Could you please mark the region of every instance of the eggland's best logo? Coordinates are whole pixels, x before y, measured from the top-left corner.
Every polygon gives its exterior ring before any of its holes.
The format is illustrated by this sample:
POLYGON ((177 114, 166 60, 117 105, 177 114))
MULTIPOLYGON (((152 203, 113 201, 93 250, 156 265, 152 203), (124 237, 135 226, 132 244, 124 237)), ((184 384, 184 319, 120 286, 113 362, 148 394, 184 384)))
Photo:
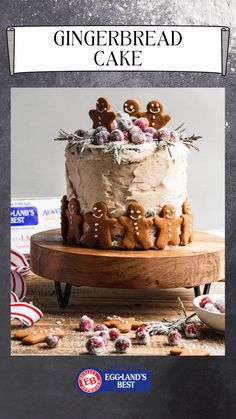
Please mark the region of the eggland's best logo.
POLYGON ((97 392, 100 388, 102 384, 102 378, 101 376, 96 370, 92 369, 86 369, 81 372, 77 377, 77 383, 78 387, 84 392, 87 393, 93 393, 97 392))

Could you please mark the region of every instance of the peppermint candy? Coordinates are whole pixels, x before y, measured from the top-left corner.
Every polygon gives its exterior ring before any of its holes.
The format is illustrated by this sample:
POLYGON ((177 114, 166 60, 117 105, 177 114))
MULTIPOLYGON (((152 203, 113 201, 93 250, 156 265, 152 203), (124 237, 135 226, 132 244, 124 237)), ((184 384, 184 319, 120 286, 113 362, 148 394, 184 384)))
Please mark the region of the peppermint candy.
POLYGON ((21 302, 25 298, 26 292, 26 284, 23 276, 30 272, 30 268, 28 263, 25 257, 17 251, 11 249, 11 271, 10 275, 11 285, 11 290, 10 294, 11 298, 11 320, 17 319, 24 325, 28 327, 32 326, 32 325, 43 317, 43 313, 36 307, 32 304, 25 302, 21 302))
POLYGON ((11 279, 11 291, 18 296, 18 300, 22 300, 25 297, 26 293, 26 284, 23 277, 19 272, 15 271, 11 271, 10 275, 11 279))
POLYGON ((21 254, 17 251, 12 249, 11 252, 11 271, 15 271, 20 273, 20 274, 24 275, 30 272, 30 267, 24 255, 21 254))
POLYGON ((20 320, 22 324, 23 324, 28 327, 32 326, 33 324, 43 317, 43 313, 37 308, 32 304, 24 302, 17 302, 11 303, 11 320, 16 319, 20 320))
POLYGON ((11 303, 18 302, 19 300, 18 296, 12 291, 10 293, 11 299, 11 303))

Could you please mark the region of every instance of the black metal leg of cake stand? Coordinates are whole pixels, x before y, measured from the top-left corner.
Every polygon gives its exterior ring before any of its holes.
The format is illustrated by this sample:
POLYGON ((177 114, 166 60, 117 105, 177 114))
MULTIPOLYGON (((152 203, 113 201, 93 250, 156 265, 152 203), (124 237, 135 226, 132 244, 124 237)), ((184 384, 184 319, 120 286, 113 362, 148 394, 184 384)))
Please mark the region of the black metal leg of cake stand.
POLYGON ((204 286, 203 295, 208 294, 209 294, 211 285, 211 283, 206 284, 204 286))
MULTIPOLYGON (((211 285, 211 283, 207 283, 209 284, 205 284, 204 287, 202 295, 204 295, 209 294, 211 285)), ((200 286, 198 286, 194 287, 195 298, 196 297, 201 295, 201 293, 200 286)))
POLYGON ((200 286, 195 286, 194 289, 195 297, 197 297, 201 295, 200 286))
POLYGON ((71 292, 72 285, 70 284, 66 284, 64 290, 64 294, 61 287, 61 283, 59 281, 55 281, 55 289, 58 302, 59 306, 62 308, 66 307, 68 303, 71 292))

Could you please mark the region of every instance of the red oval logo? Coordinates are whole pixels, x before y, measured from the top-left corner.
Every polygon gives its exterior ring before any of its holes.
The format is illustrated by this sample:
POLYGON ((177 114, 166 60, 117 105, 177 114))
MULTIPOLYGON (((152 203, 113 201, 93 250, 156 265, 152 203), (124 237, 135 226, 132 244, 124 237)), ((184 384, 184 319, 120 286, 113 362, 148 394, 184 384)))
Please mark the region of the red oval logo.
POLYGON ((92 369, 86 369, 81 372, 78 376, 77 381, 78 386, 83 392, 88 393, 94 393, 98 391, 102 384, 102 378, 101 376, 96 370, 92 369))

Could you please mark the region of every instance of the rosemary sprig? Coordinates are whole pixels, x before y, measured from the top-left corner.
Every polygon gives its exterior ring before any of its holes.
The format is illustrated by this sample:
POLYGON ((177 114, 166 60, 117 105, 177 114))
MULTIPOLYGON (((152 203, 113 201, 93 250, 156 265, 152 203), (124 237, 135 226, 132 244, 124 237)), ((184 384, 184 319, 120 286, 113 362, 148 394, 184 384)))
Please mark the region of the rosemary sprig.
POLYGON ((71 140, 80 141, 84 138, 82 137, 80 137, 75 134, 71 134, 70 132, 70 134, 65 131, 61 129, 59 131, 59 136, 53 140, 56 141, 67 141, 71 140))
POLYGON ((183 311, 185 318, 187 317, 187 314, 183 303, 180 297, 177 298, 180 305, 183 311))
POLYGON ((175 144, 167 140, 164 140, 154 139, 155 143, 156 141, 157 150, 163 149, 164 150, 168 149, 167 150, 171 158, 173 158, 173 156, 171 152, 171 147, 175 146, 175 144))
POLYGON ((177 127, 174 131, 175 131, 179 133, 181 133, 185 131, 186 130, 184 126, 184 123, 181 124, 181 125, 177 127))
POLYGON ((86 139, 82 142, 79 142, 77 146, 77 150, 79 154, 82 154, 86 148, 86 147, 90 145, 92 141, 93 140, 88 138, 86 139))
POLYGON ((193 148, 197 151, 199 151, 199 149, 196 145, 195 142, 202 138, 201 136, 197 135, 194 134, 188 137, 189 136, 184 136, 183 134, 185 131, 184 123, 183 122, 180 126, 175 129, 176 133, 177 131, 179 135, 179 140, 188 148, 190 149, 193 148))
MULTIPOLYGON (((195 312, 189 315, 187 315, 187 313, 183 303, 180 297, 177 298, 183 312, 183 313, 178 319, 174 319, 170 320, 162 319, 162 321, 158 321, 144 322, 144 325, 145 323, 147 329, 151 336, 154 335, 168 335, 171 331, 175 330, 182 331, 185 329, 186 325, 192 317, 196 316, 195 312)), ((190 321, 194 323, 199 323, 198 319, 194 320, 196 321, 192 320, 190 321)))
POLYGON ((116 143, 118 142, 112 142, 114 143, 109 143, 105 149, 104 148, 105 153, 111 153, 113 157, 113 159, 116 163, 121 164, 122 160, 123 161, 122 157, 123 153, 123 145, 121 144, 116 143))
POLYGON ((199 149, 196 145, 195 142, 202 138, 201 136, 197 136, 194 134, 190 137, 182 137, 184 136, 180 135, 180 140, 184 145, 190 149, 190 148, 194 148, 195 150, 199 151, 199 149))

